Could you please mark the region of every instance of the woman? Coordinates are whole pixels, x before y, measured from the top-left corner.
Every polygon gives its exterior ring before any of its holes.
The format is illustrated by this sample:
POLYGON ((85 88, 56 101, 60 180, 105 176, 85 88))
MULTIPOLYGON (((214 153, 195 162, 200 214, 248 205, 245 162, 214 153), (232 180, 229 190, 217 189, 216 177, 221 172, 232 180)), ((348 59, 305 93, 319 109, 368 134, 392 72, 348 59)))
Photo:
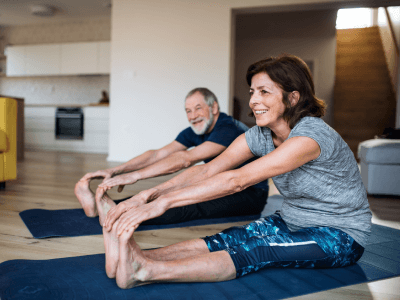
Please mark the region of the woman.
POLYGON ((315 268, 340 267, 355 263, 362 255, 370 233, 371 215, 365 189, 353 154, 341 137, 321 119, 325 110, 324 102, 315 97, 314 87, 309 69, 302 60, 294 56, 285 55, 277 58, 270 58, 257 62, 249 67, 246 78, 250 88, 250 107, 258 124, 239 137, 218 157, 201 168, 198 176, 193 184, 157 197, 152 201, 125 212, 114 208, 107 214, 105 225, 106 249, 111 247, 118 235, 119 245, 106 252, 107 259, 113 255, 118 257, 114 259, 117 284, 124 288, 157 281, 219 281, 233 279, 266 267, 292 267, 315 268), (142 252, 132 237, 134 231, 141 222, 160 215, 170 208, 207 201, 242 190, 268 178, 273 178, 274 182, 284 199, 281 211, 244 226, 230 228, 213 236, 180 243, 163 248, 142 252), (260 158, 238 169, 233 169, 254 156, 260 158))

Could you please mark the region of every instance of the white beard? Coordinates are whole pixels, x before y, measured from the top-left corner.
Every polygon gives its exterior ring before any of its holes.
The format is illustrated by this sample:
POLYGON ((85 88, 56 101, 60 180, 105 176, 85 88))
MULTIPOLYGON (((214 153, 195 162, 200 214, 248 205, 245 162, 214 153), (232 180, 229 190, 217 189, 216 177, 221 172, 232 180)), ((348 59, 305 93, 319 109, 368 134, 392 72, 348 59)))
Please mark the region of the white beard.
POLYGON ((191 121, 190 125, 193 131, 198 135, 202 135, 206 133, 212 124, 214 120, 214 116, 212 113, 211 107, 210 109, 210 113, 208 121, 207 119, 203 117, 204 118, 199 118, 195 120, 191 121), (205 122, 203 128, 199 129, 195 128, 193 124, 193 122, 199 121, 200 120, 204 120, 205 122))

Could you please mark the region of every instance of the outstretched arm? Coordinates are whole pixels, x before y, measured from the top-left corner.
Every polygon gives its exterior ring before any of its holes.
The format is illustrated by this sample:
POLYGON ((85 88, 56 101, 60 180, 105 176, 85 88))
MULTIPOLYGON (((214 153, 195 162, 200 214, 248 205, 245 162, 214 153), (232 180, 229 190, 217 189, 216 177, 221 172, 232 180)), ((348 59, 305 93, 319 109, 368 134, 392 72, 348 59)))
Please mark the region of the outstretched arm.
POLYGON ((205 159, 217 156, 226 149, 226 147, 212 142, 204 142, 204 143, 188 151, 177 151, 151 165, 139 170, 102 181, 104 182, 98 186, 106 191, 117 185, 121 186, 122 185, 133 184, 139 180, 174 173, 185 168, 187 168, 205 159))
MULTIPOLYGON (((238 192, 250 186, 272 177, 289 172, 318 157, 320 153, 319 145, 313 139, 306 137, 294 137, 281 144, 277 149, 253 162, 246 165, 239 169, 222 172, 195 184, 164 195, 149 203, 124 213, 119 219, 118 234, 132 227, 137 228, 143 221, 157 217, 161 215, 170 208, 184 206, 211 200, 238 192)), ((227 155, 233 155, 230 151, 227 155)))
POLYGON ((82 179, 104 178, 104 182, 105 181, 116 175, 130 172, 147 167, 161 160, 175 152, 185 150, 187 147, 176 141, 174 141, 169 144, 159 149, 155 150, 149 150, 138 156, 133 158, 127 162, 116 167, 89 173, 83 176, 82 179))

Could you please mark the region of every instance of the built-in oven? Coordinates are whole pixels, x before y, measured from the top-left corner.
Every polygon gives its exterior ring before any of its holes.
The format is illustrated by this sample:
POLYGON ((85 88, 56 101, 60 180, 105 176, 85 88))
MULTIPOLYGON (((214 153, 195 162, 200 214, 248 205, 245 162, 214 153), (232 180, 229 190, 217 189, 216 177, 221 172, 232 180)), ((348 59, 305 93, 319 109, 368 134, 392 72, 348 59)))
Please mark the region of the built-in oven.
POLYGON ((55 139, 75 139, 82 140, 84 133, 84 116, 82 108, 76 107, 68 108, 70 107, 58 107, 56 111, 56 117, 55 139))

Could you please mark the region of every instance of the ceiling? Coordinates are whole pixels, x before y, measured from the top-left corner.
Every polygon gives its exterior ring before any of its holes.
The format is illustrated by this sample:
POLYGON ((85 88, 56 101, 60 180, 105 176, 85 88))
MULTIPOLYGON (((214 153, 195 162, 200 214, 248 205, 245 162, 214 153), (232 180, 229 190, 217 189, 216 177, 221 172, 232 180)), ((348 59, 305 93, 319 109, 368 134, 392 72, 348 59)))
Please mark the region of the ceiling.
POLYGON ((3 27, 19 25, 38 24, 56 22, 77 20, 85 18, 106 17, 111 17, 111 0, 0 0, 0 27, 3 27), (36 16, 32 14, 31 9, 33 5, 49 5, 54 8, 54 16, 36 16))

